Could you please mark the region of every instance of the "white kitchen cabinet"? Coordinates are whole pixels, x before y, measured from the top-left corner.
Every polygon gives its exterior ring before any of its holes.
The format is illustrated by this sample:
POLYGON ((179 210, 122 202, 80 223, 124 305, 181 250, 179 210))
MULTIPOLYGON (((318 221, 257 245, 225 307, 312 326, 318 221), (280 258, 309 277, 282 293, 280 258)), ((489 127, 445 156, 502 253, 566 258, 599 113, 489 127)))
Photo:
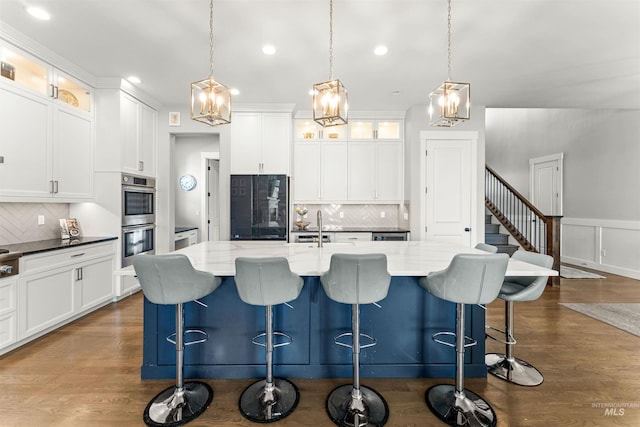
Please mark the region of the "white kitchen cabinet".
POLYGON ((16 311, 17 301, 17 281, 16 276, 12 276, 0 280, 0 349, 15 343, 17 339, 17 315, 16 311))
POLYGON ((346 140, 348 133, 348 125, 338 125, 324 128, 311 119, 296 119, 294 122, 294 138, 296 141, 303 140, 346 140))
POLYGON ((198 242, 198 229, 192 229, 194 230, 189 230, 175 233, 174 241, 175 249, 176 250, 180 249, 197 244, 198 242))
POLYGON ((157 111, 125 92, 120 93, 120 117, 122 153, 122 171, 154 177, 156 175, 157 129, 157 111))
POLYGON ((347 141, 304 141, 295 142, 294 153, 294 199, 296 203, 323 201, 339 201, 347 198, 347 141))
POLYGON ((401 202, 403 198, 403 182, 404 178, 403 165, 403 151, 401 142, 381 141, 349 141, 349 201, 376 202, 401 202))
POLYGON ((290 174, 291 113, 277 113, 235 112, 232 117, 231 128, 231 154, 230 169, 232 174, 290 174))
POLYGON ((398 141, 402 139, 403 135, 403 120, 349 120, 349 140, 393 140, 398 141))
POLYGON ((334 240, 336 243, 353 242, 372 241, 372 232, 334 232, 335 237, 334 240))
POLYGON ((113 299, 115 240, 23 256, 20 260, 20 273, 18 277, 17 332, 17 345, 21 345, 109 302, 113 299))
POLYGON ((61 201, 73 201, 90 199, 93 195, 93 119, 89 114, 65 105, 57 104, 48 99, 17 87, 0 84, 0 132, 5 143, 0 146, 0 154, 3 158, 0 168, 0 180, 3 184, 0 190, 0 196, 15 197, 26 200, 55 198, 61 201))
POLYGON ((23 89, 52 100, 56 104, 63 105, 82 112, 91 113, 93 109, 93 91, 89 86, 58 69, 13 45, 0 40, 0 55, 2 71, 0 75, 0 81, 23 89))

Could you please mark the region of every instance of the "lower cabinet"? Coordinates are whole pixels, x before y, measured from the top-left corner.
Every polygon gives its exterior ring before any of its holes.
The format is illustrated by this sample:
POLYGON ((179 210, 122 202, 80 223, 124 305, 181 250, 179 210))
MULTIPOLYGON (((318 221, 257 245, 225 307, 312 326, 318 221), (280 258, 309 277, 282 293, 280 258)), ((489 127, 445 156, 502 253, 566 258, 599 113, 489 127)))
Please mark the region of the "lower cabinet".
POLYGON ((0 280, 0 349, 15 343, 17 339, 17 330, 16 326, 17 322, 16 306, 17 280, 15 277, 8 277, 0 280))
MULTIPOLYGON (((41 253, 22 257, 20 261, 20 273, 17 280, 17 301, 15 313, 17 320, 16 340, 10 342, 3 323, 4 311, 0 309, 0 353, 8 351, 93 310, 111 301, 114 294, 114 282, 113 277, 115 249, 115 241, 112 241, 41 253)), ((0 293, 4 289, 0 283, 0 293)))

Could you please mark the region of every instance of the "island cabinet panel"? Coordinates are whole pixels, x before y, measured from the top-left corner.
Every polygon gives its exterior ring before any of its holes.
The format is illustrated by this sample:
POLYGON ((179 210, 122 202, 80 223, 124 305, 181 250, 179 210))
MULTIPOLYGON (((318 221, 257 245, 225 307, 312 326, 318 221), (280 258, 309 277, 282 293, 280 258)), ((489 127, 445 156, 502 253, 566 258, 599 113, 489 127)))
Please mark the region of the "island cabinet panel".
MULTIPOLYGON (((239 297, 233 277, 227 277, 214 292, 200 300, 207 308, 193 302, 185 303, 185 329, 201 329, 209 335, 206 342, 188 346, 185 352, 185 372, 198 375, 202 372, 211 377, 258 377, 264 374, 265 348, 252 343, 252 338, 265 331, 265 307, 245 304, 239 297)), ((273 354, 273 360, 275 365, 309 365, 309 334, 310 292, 307 286, 296 300, 289 302, 290 307, 282 304, 273 307, 274 330, 288 334, 294 339, 290 345, 277 348, 273 354)), ((175 370, 175 346, 165 338, 175 332, 175 305, 155 305, 145 299, 145 331, 153 325, 157 325, 157 334, 150 335, 145 333, 143 377, 148 370, 150 377, 155 377, 156 371, 152 367, 161 367, 162 372, 175 370)), ((275 336, 275 343, 282 342, 283 338, 275 336)), ((187 342, 194 337, 186 336, 187 342)))
MULTIPOLYGON (((455 304, 440 300, 428 294, 418 283, 418 277, 394 277, 387 298, 379 302, 380 308, 372 304, 361 305, 361 332, 377 338, 377 345, 361 351, 361 372, 363 377, 453 377, 455 370, 455 349, 435 343, 431 338, 434 333, 444 330, 455 331, 455 304)), ((264 376, 265 353, 264 348, 253 345, 250 339, 264 330, 264 307, 246 305, 240 300, 232 277, 225 277, 221 286, 202 300, 208 308, 192 303, 185 304, 185 328, 204 329, 209 335, 207 343, 188 346, 185 352, 185 378, 252 378, 264 376)), ((351 305, 337 303, 326 297, 318 276, 304 277, 305 284, 299 298, 292 302, 293 310, 285 305, 274 306, 274 329, 293 336, 293 344, 274 349, 274 375, 293 378, 350 377, 352 372, 351 350, 334 344, 334 336, 351 330, 351 305)), ((175 307, 154 305, 145 299, 144 353, 141 378, 171 378, 175 376, 175 346, 165 340, 175 329, 175 307)), ((474 306, 468 306, 466 334, 478 339, 478 345, 467 349, 465 356, 466 375, 472 377, 486 377, 484 358, 484 311, 474 306)))

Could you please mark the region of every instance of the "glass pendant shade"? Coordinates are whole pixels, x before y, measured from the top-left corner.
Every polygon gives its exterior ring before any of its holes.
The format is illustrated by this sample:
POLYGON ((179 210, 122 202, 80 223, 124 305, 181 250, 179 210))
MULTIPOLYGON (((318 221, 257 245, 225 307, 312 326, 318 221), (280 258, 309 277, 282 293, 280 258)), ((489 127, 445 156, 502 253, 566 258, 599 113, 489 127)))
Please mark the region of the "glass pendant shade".
POLYGON ((340 80, 336 79, 325 82, 313 84, 313 119, 319 124, 324 127, 348 124, 348 95, 346 89, 340 80))
POLYGON ((231 123, 231 97, 230 90, 222 84, 215 81, 211 76, 205 79, 191 84, 191 119, 213 126, 231 123))
POLYGON ((430 125, 440 127, 452 127, 470 118, 470 84, 457 82, 445 81, 442 85, 433 91, 429 96, 430 101, 429 106, 429 111, 430 125))

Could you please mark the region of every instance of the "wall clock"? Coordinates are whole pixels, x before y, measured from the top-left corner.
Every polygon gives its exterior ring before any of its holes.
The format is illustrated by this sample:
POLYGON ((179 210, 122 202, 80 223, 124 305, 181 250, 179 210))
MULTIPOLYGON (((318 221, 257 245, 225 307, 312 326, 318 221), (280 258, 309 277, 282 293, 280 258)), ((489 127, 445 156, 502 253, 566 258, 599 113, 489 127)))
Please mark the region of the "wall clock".
POLYGON ((180 177, 179 182, 180 188, 186 191, 190 191, 194 189, 195 188, 197 183, 195 177, 192 175, 184 175, 180 177))

